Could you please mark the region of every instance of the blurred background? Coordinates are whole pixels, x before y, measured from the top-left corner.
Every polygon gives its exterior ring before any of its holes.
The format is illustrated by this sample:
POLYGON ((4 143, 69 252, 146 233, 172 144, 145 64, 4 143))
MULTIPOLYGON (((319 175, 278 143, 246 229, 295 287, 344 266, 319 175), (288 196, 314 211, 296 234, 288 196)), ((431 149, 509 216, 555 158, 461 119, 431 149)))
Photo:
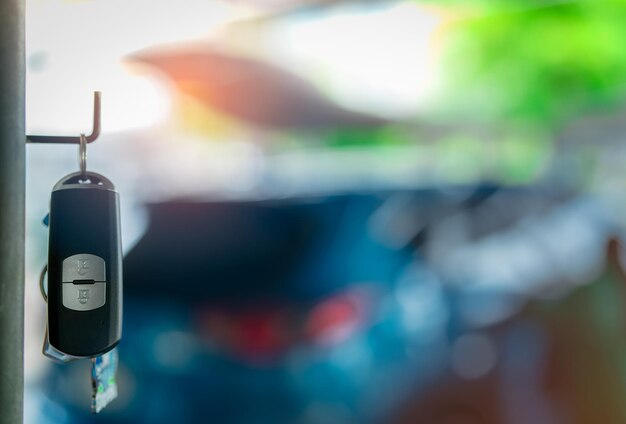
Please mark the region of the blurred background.
POLYGON ((626 1, 492 0, 27 0, 27 134, 89 134, 93 90, 103 91, 103 135, 89 147, 88 169, 108 176, 120 190, 124 252, 124 334, 120 345, 119 398, 97 416, 90 415, 89 363, 53 364, 41 355, 46 309, 38 288, 38 275, 46 260, 47 228, 43 225, 53 184, 78 167, 76 146, 30 145, 27 150, 26 423, 401 424, 547 424, 626 423, 626 283, 620 243, 626 224, 626 25, 626 1))

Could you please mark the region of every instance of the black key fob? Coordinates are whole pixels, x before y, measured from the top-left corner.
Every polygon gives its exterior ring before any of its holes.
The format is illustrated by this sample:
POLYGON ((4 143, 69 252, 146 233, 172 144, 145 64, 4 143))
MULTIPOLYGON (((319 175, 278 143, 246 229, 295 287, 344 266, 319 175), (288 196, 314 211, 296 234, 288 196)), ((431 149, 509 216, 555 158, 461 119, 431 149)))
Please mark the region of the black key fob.
POLYGON ((93 172, 79 173, 67 175, 56 184, 51 196, 49 223, 48 292, 48 332, 49 344, 60 352, 73 357, 92 357, 103 354, 116 346, 121 338, 122 312, 122 260, 119 213, 119 197, 113 185, 107 178, 93 172))

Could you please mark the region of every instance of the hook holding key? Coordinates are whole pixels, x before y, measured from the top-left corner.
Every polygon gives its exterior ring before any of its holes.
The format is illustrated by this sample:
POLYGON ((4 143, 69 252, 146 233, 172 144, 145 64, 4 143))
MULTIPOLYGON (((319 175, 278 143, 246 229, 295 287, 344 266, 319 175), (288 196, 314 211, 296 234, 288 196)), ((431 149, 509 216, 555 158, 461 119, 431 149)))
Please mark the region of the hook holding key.
POLYGON ((80 141, 79 146, 79 166, 81 175, 86 175, 86 171, 87 149, 86 151, 87 143, 87 139, 85 135, 81 134, 79 138, 80 141))
POLYGON ((84 137, 86 143, 90 143, 96 140, 100 134, 101 128, 101 92, 95 90, 94 95, 93 122, 93 126, 91 134, 87 136, 81 135, 80 137, 70 136, 33 135, 27 135, 26 143, 50 143, 54 144, 58 143, 63 144, 81 144, 81 137, 84 137))

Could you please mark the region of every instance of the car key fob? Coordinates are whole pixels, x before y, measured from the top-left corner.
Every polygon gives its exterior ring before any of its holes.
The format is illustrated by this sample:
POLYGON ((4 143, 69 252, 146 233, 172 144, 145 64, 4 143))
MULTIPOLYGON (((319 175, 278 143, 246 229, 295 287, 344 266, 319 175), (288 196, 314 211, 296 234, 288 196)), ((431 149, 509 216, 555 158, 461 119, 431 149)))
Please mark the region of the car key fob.
POLYGON ((122 260, 118 195, 113 184, 104 176, 91 172, 77 172, 64 177, 55 185, 51 196, 49 220, 48 297, 48 339, 51 346, 62 353, 77 358, 84 358, 98 356, 113 349, 121 340, 122 308, 122 260))

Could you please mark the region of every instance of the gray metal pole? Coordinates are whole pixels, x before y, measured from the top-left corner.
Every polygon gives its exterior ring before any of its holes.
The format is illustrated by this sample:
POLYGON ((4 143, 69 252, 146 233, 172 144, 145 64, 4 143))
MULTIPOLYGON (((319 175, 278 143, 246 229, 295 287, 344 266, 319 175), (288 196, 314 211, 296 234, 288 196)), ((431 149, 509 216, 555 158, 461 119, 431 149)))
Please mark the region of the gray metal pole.
POLYGON ((22 423, 23 417, 24 281, 25 196, 25 139, 24 94, 25 90, 24 9, 23 0, 0 0, 0 424, 13 424, 22 423))

